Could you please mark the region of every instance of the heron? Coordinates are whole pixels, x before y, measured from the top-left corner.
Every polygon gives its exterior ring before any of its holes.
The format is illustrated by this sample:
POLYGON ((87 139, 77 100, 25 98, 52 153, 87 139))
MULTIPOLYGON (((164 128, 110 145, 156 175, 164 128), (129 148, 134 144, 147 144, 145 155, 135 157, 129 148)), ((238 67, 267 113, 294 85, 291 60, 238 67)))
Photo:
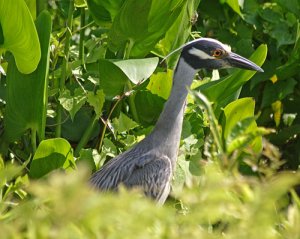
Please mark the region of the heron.
POLYGON ((96 172, 91 176, 90 181, 93 186, 103 191, 117 191, 119 186, 123 185, 127 188, 140 188, 146 196, 155 200, 158 204, 162 204, 166 201, 171 189, 171 181, 173 173, 175 169, 181 134, 185 107, 188 90, 197 72, 203 68, 208 70, 234 67, 261 72, 264 72, 261 68, 249 60, 235 53, 231 52, 231 47, 217 40, 210 38, 199 38, 184 45, 175 51, 182 50, 173 75, 173 83, 170 95, 153 129, 149 135, 130 149, 115 157, 110 160, 96 172))

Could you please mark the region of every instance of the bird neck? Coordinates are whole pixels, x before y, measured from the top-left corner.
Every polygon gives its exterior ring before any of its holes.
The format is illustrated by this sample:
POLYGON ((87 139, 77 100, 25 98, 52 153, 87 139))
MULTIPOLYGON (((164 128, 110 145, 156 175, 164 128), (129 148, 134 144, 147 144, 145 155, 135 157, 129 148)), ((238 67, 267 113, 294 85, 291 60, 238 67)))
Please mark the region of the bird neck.
POLYGON ((180 58, 175 71, 173 79, 173 84, 170 96, 165 104, 162 112, 151 135, 152 141, 155 141, 163 152, 174 161, 176 160, 181 135, 183 118, 184 111, 185 107, 185 103, 188 92, 187 88, 190 87, 191 84, 195 75, 196 71, 181 58, 180 58))

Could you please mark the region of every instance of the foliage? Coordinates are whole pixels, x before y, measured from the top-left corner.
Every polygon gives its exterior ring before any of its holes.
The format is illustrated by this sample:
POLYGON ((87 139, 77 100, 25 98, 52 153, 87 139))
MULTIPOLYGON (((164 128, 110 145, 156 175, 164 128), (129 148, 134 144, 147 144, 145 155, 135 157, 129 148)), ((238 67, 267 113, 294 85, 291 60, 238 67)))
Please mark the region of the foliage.
POLYGON ((0 53, 4 50, 8 50, 12 52, 15 58, 16 64, 19 71, 25 74, 30 73, 35 70, 41 58, 41 54, 39 45, 39 41, 35 27, 30 13, 24 1, 22 0, 17 0, 13 2, 8 0, 1 0, 0 5, 0 49, 0 53), (13 21, 10 19, 16 19, 13 21))
POLYGON ((20 0, 13 4, 5 0, 0 0, 0 33, 1 61, 0 74, 0 232, 6 238, 205 238, 300 238, 300 201, 296 190, 300 180, 298 169, 300 164, 299 135, 299 73, 300 1, 216 0, 146 0, 142 1, 124 0, 62 0, 58 1, 20 0), (189 40, 201 36, 213 37, 231 45, 233 50, 262 66, 265 72, 258 74, 251 71, 226 69, 211 73, 202 69, 196 78, 203 77, 203 81, 195 80, 187 104, 177 166, 172 185, 172 194, 165 207, 158 207, 136 192, 128 192, 123 188, 119 194, 100 194, 90 189, 86 183, 91 172, 101 167, 106 161, 131 147, 148 135, 156 121, 170 92, 173 72, 178 56, 175 54, 161 62, 163 57, 189 40), (25 25, 20 32, 16 31, 21 23, 25 25), (16 21, 7 21, 13 17, 16 21))

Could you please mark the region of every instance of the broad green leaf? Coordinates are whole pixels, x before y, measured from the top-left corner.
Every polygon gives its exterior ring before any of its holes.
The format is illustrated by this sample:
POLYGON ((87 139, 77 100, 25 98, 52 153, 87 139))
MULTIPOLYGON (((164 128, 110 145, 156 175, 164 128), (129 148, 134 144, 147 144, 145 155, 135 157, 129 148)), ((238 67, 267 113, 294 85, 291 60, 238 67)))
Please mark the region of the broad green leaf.
POLYGON ((163 1, 159 0, 146 0, 142 1, 128 0, 124 2, 124 3, 121 9, 116 16, 113 23, 109 36, 109 46, 112 51, 117 51, 123 48, 127 43, 128 45, 127 51, 129 51, 128 55, 136 57, 145 56, 155 45, 173 24, 180 14, 182 7, 186 0, 167 0, 163 1))
POLYGON ((41 51, 38 34, 37 33, 32 17, 24 0, 0 0, 0 23, 2 28, 4 40, 0 38, 0 43, 3 42, 0 46, 0 50, 5 49, 9 51, 14 55, 16 64, 20 72, 24 74, 28 74, 32 72, 36 69, 41 58, 41 51))
MULTIPOLYGON (((242 85, 246 83, 256 72, 254 71, 238 69, 232 74, 226 77, 216 81, 212 81, 199 87, 200 90, 210 101, 222 106, 222 102, 226 101, 230 97, 238 91, 242 85)), ((267 45, 262 45, 251 55, 250 60, 254 62, 258 65, 261 66, 264 62, 266 58, 267 54, 267 45)))
POLYGON ((158 64, 158 60, 157 56, 152 58, 138 59, 133 59, 117 61, 112 62, 116 65, 125 73, 129 80, 136 84, 140 83, 150 77, 151 75, 155 70, 158 64))
POLYGON ((92 92, 88 92, 87 101, 94 109, 95 112, 98 118, 99 117, 102 115, 102 111, 103 105, 105 101, 105 96, 103 92, 103 90, 97 90, 96 94, 95 94, 92 92))
POLYGON ((67 89, 66 89, 60 94, 59 101, 60 103, 63 107, 65 109, 69 112, 70 115, 72 120, 73 120, 75 115, 78 111, 85 103, 87 98, 86 93, 82 88, 79 87, 74 90, 74 95, 71 95, 70 91, 67 89))
POLYGON ((121 112, 119 117, 114 119, 112 123, 113 126, 115 131, 116 132, 120 133, 125 132, 132 129, 137 127, 138 125, 138 124, 123 113, 121 112))
MULTIPOLYGON (((187 0, 182 8, 180 15, 166 33, 164 38, 156 45, 156 49, 159 55, 165 56, 169 53, 183 45, 186 41, 190 34, 192 25, 192 21, 193 17, 196 17, 197 11, 196 11, 201 0, 196 0, 191 2, 187 0)), ((172 68, 173 69, 175 65, 178 58, 178 54, 175 54, 170 56, 167 60, 168 64, 168 68, 172 68)))
POLYGON ((99 25, 104 26, 109 26, 112 22, 122 6, 125 1, 126 0, 104 0, 106 1, 100 0, 87 0, 88 7, 91 14, 94 19, 99 25))
POLYGON ((75 164, 71 146, 67 140, 60 138, 54 138, 52 139, 43 140, 38 147, 35 153, 32 161, 30 167, 29 175, 33 178, 39 178, 43 176, 56 169, 67 169, 75 166, 75 164))
POLYGON ((147 89, 153 94, 155 94, 167 100, 171 92, 172 84, 173 71, 169 70, 166 72, 159 72, 155 74, 153 74, 150 78, 149 84, 147 85, 147 89))
POLYGON ((124 91, 125 86, 127 83, 128 79, 126 75, 118 66, 111 62, 107 60, 99 60, 99 70, 100 84, 100 88, 104 90, 103 91, 105 95, 108 99, 112 99, 114 97, 123 93, 124 91))
POLYGON ((33 19, 34 21, 36 18, 36 1, 38 0, 25 0, 25 1, 30 12, 33 19))
POLYGON ((42 12, 36 21, 36 25, 40 40, 42 53, 40 62, 37 69, 32 73, 27 75, 20 73, 13 58, 9 59, 9 65, 7 73, 7 102, 4 120, 5 130, 5 136, 8 141, 13 141, 19 137, 28 129, 30 129, 37 132, 40 139, 44 138, 45 123, 46 119, 47 101, 48 72, 49 68, 49 48, 51 28, 51 18, 50 14, 46 12, 42 12))
MULTIPOLYGON (((94 111, 89 107, 82 106, 80 109, 76 114, 73 120, 70 119, 70 116, 66 121, 65 119, 62 125, 62 137, 72 142, 79 142, 82 138, 83 136, 90 124, 91 119, 94 115, 94 111)), ((91 136, 91 138, 96 138, 101 127, 97 124, 96 128, 91 136)), ((49 121, 50 125, 55 123, 55 121, 51 122, 49 121)), ((67 116, 63 117, 67 119, 67 116)))
POLYGON ((137 92, 134 99, 135 101, 136 108, 139 115, 139 119, 142 123, 147 125, 150 124, 154 124, 157 120, 163 108, 163 107, 165 100, 164 100, 160 97, 151 93, 152 92, 146 91, 137 91, 137 92))
MULTIPOLYGON (((252 98, 243 98, 235 101, 227 105, 224 109, 224 115, 225 115, 223 123, 222 122, 223 128, 223 137, 227 145, 226 145, 231 151, 234 147, 230 144, 235 140, 242 134, 243 139, 241 141, 247 140, 245 134, 253 132, 257 130, 257 127, 254 116, 255 103, 252 98), (243 126, 242 121, 244 124, 243 126)), ((255 141, 251 142, 254 152, 259 152, 262 148, 262 137, 255 137, 250 139, 255 141)))

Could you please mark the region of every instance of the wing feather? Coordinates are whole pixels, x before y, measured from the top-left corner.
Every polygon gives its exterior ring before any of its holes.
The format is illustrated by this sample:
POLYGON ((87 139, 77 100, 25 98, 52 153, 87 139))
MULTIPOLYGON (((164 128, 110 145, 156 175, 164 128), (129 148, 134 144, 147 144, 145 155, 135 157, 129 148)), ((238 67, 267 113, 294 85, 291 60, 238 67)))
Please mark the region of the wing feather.
POLYGON ((158 156, 154 151, 148 151, 144 153, 137 148, 133 148, 112 159, 107 163, 98 171, 92 175, 90 181, 95 187, 105 191, 110 190, 116 190, 121 183, 129 188, 138 187, 144 191, 145 195, 155 199, 160 202, 165 200, 170 190, 170 181, 172 173, 172 168, 170 160, 167 156, 158 156))

